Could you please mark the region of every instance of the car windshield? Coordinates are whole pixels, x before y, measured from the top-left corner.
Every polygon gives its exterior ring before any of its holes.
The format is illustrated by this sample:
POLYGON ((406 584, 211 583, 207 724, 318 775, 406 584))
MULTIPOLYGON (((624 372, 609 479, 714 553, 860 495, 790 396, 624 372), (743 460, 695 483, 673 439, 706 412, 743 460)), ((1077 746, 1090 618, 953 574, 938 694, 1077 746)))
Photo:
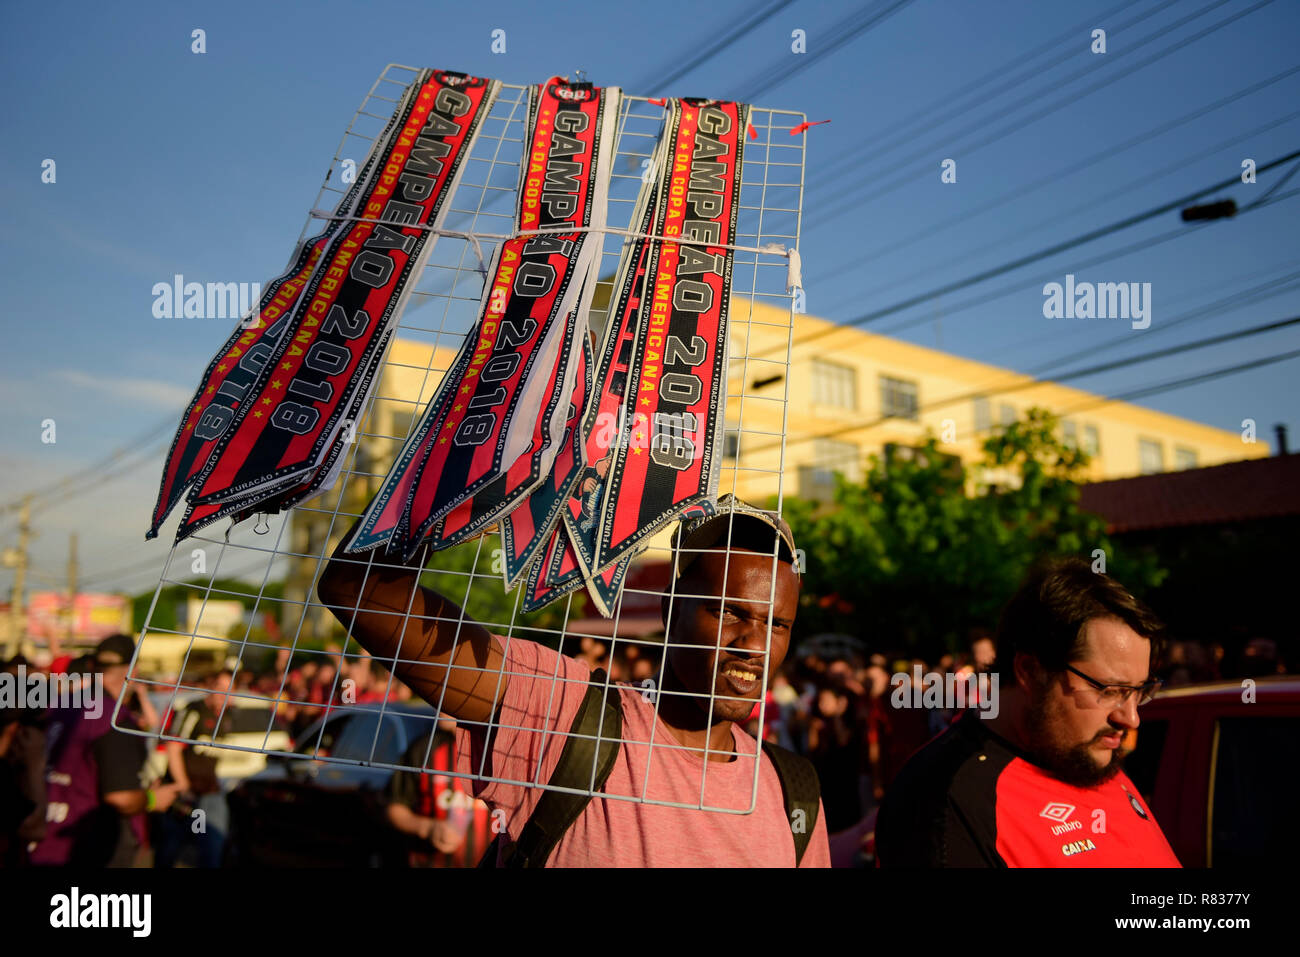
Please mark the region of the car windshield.
POLYGON ((401 729, 401 719, 391 714, 381 715, 377 712, 360 712, 349 717, 343 730, 336 740, 332 757, 386 764, 397 764, 406 744, 401 729))

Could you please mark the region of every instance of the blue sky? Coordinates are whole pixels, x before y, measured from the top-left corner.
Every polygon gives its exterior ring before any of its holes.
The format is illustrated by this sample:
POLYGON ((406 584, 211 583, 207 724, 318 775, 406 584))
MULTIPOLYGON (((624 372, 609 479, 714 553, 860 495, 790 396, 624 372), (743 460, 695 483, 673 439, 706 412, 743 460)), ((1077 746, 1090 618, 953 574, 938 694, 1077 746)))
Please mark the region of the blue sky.
MULTIPOLYGON (((809 313, 846 321, 1237 175, 1246 156, 1261 164, 1299 148, 1300 72, 1122 152, 1115 148, 1163 124, 1299 65, 1300 5, 1282 0, 1251 12, 1252 0, 1046 3, 918 0, 826 56, 818 53, 845 32, 836 23, 867 4, 794 1, 721 53, 665 88, 659 79, 759 6, 743 2, 575 3, 159 3, 6 5, 0 12, 0 73, 10 103, 0 116, 0 199, 8 226, 0 235, 0 291, 7 308, 0 380, 0 505, 73 473, 181 411, 204 365, 228 332, 229 322, 154 318, 151 287, 177 273, 202 281, 267 281, 281 270, 348 119, 385 63, 438 66, 524 83, 582 68, 592 80, 643 95, 740 96, 761 77, 772 81, 755 102, 833 121, 809 131, 802 251, 809 313), (1026 61, 1024 55, 1083 23, 1109 29, 1106 55, 1089 53, 1089 26, 1066 55, 1026 61), (1175 43, 1245 13, 1200 39, 1085 96, 1084 90, 1175 43), (1208 7, 1203 15, 1143 46, 1138 41, 1208 7), (940 162, 957 160, 957 183, 940 182, 940 162), (57 443, 40 443, 42 420, 57 421, 57 443), (191 53, 191 30, 206 30, 206 54, 191 53), (793 30, 806 31, 807 54, 791 53, 793 30), (57 183, 40 182, 45 158, 57 162, 57 183), (506 29, 506 53, 490 52, 494 29, 506 29), (1106 157, 1068 176, 1060 172, 1096 154, 1106 157), (1060 100, 1064 104, 1029 123, 1019 122, 1060 100), (1128 30, 1115 26, 1150 13, 1128 30)), ((1136 353, 1300 314, 1300 292, 1284 285, 1300 267, 1299 196, 1149 247, 1144 244, 1181 226, 1175 213, 867 325, 903 338, 1019 370, 1105 347, 1099 359, 1136 353), (1145 343, 1127 324, 1043 319, 1042 284, 1072 272, 1081 280, 1151 282, 1154 332, 1184 312, 1281 277, 1285 294, 1217 311, 1145 343), (1016 285, 1008 294, 965 309, 965 301, 1016 285), (1091 266, 1087 261, 1129 245, 1137 249, 1091 266)), ((32 549, 37 588, 61 574, 69 531, 80 531, 83 571, 91 581, 165 556, 165 543, 141 541, 162 463, 158 454, 103 487, 42 511, 32 549)), ((1142 400, 1152 407, 1228 429, 1250 416, 1269 440, 1274 421, 1300 427, 1297 359, 1142 400)), ((1300 348, 1300 330, 1286 330, 1078 381, 1083 388, 1111 394, 1300 348)), ((1281 179, 1281 169, 1219 193, 1244 205, 1281 179)), ((146 588, 158 575, 147 570, 112 581, 113 587, 146 588)), ((0 543, 12 545, 15 521, 0 514, 0 543)))

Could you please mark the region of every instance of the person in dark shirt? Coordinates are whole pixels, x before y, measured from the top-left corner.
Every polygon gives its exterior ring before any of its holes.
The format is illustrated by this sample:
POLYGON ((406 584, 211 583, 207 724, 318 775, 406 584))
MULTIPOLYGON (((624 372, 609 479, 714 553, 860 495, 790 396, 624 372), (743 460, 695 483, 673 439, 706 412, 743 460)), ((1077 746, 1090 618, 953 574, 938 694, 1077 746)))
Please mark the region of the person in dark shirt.
MULTIPOLYGON (((148 788, 142 780, 148 754, 147 739, 113 728, 112 720, 116 702, 123 695, 135 642, 121 634, 107 637, 96 649, 89 695, 106 694, 97 706, 54 710, 49 717, 46 774, 47 808, 47 832, 31 853, 31 863, 40 866, 79 865, 97 867, 131 867, 139 844, 130 819, 143 811, 169 807, 178 792, 174 785, 148 788)), ((122 708, 118 724, 134 726, 128 709, 122 708)))
POLYGON ((439 718, 431 744, 429 735, 421 736, 409 747, 401 762, 404 766, 427 768, 424 772, 397 771, 389 784, 387 815, 389 822, 396 830, 413 838, 408 849, 408 863, 413 867, 475 867, 493 839, 489 807, 472 796, 472 781, 442 773, 456 769, 455 719, 439 718))
POLYGON ((182 741, 168 740, 166 748, 170 778, 193 805, 185 815, 164 815, 159 822, 156 866, 167 867, 174 865, 184 843, 192 840, 196 846, 198 867, 219 867, 229 827, 229 808, 217 771, 217 755, 202 741, 218 741, 234 726, 237 703, 231 694, 234 675, 230 668, 222 668, 205 680, 209 693, 178 712, 170 723, 168 734, 182 741), (202 811, 202 830, 194 831, 195 811, 202 811))
POLYGON ((987 711, 971 709, 908 761, 886 794, 876 829, 877 858, 881 867, 1131 866, 1178 867, 1178 861, 1151 813, 1122 769, 1121 741, 1139 725, 1138 706, 1152 697, 1160 683, 1152 679, 1164 629, 1153 613, 1118 583, 1079 559, 1065 559, 1038 567, 1004 609, 998 633, 994 693, 998 706, 987 711))
POLYGON ((851 827, 862 818, 860 778, 863 766, 863 737, 857 725, 857 702, 855 696, 844 687, 829 683, 819 689, 814 704, 815 710, 810 720, 807 755, 813 763, 820 780, 828 830, 832 833, 851 827))
MULTIPOLYGON (((45 830, 45 748, 47 716, 44 708, 15 706, 0 709, 0 868, 25 866, 29 850, 43 837, 45 830)), ((24 656, 16 655, 3 666, 5 674, 16 678, 21 667, 27 664, 24 656)))

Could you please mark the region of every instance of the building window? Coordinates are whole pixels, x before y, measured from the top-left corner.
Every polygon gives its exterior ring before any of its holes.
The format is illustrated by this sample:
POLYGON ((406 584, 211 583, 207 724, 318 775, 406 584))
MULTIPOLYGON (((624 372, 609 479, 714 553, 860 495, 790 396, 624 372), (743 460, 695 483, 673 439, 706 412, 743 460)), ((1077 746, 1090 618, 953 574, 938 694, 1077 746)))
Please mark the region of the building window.
POLYGON ((829 406, 850 410, 857 410, 857 370, 853 367, 814 358, 812 362, 812 399, 814 404, 829 406))
POLYGON ((734 459, 738 458, 740 443, 740 430, 728 429, 725 434, 724 439, 724 458, 730 459, 734 459))
POLYGON ((977 435, 989 432, 992 427, 991 403, 987 397, 976 397, 974 401, 974 428, 977 435))
POLYGON ((1077 424, 1071 420, 1062 420, 1062 432, 1063 444, 1068 448, 1074 449, 1078 447, 1077 424))
POLYGON ((853 482, 860 481, 861 451, 857 444, 825 439, 815 439, 813 445, 813 464, 799 467, 799 497, 821 502, 833 501, 836 473, 843 474, 846 480, 853 482))
POLYGON ((1009 427, 1015 424, 1017 420, 1017 412, 1014 406, 1010 404, 1004 403, 1000 405, 1000 425, 1004 428, 1009 427))
POLYGON ((881 416, 888 418, 899 418, 913 420, 919 419, 919 393, 916 381, 899 379, 882 375, 880 379, 881 397, 881 416))
POLYGON ((1198 458, 1196 450, 1180 447, 1175 448, 1175 469, 1190 469, 1198 467, 1198 458))
POLYGON ((1156 440, 1139 439, 1139 465, 1141 474, 1152 474, 1164 471, 1163 448, 1162 443, 1156 440))
POLYGON ((1100 449, 1099 432, 1097 427, 1092 425, 1085 425, 1084 429, 1083 448, 1084 452, 1090 456, 1096 456, 1100 454, 1100 449))
POLYGON ((849 481, 857 481, 859 477, 861 460, 860 446, 854 443, 819 438, 814 440, 814 467, 831 472, 842 472, 849 481))

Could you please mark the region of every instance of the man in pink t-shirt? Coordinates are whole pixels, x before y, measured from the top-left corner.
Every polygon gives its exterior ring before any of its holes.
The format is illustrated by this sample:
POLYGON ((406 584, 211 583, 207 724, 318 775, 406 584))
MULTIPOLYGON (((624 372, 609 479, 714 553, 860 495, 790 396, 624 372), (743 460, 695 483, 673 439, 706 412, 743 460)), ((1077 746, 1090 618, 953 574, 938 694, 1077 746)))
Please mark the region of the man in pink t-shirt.
MULTIPOLYGON (((789 528, 775 515, 725 500, 718 516, 683 524, 673 553, 678 575, 661 605, 667 638, 661 689, 618 685, 623 723, 613 768, 600 794, 588 803, 548 856, 547 866, 796 866, 795 830, 807 826, 812 834, 799 866, 829 867, 830 857, 821 802, 812 821, 787 817, 781 782, 770 759, 741 727, 764 690, 763 674, 779 669, 788 648, 800 587, 789 528)), ((460 770, 481 776, 474 790, 504 821, 509 840, 517 840, 550 780, 591 678, 587 665, 533 642, 490 634, 446 598, 418 585, 419 568, 406 568, 343 553, 348 534, 321 576, 319 597, 374 657, 396 662, 395 672, 417 693, 459 720, 460 770)))

